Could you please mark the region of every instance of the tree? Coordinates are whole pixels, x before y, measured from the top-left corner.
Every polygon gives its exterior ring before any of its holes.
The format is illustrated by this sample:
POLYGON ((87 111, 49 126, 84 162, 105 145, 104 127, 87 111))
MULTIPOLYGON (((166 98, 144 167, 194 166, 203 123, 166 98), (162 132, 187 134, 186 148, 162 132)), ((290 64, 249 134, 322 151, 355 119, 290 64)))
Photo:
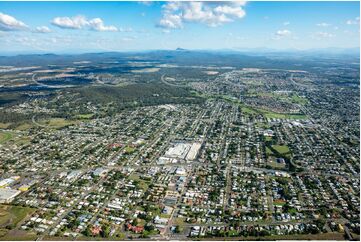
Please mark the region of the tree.
POLYGON ((178 224, 175 228, 175 233, 179 233, 183 231, 183 230, 178 224))
POLYGON ((87 237, 93 236, 92 235, 92 233, 89 226, 84 230, 83 234, 87 237))
POLYGON ((103 225, 100 234, 103 238, 109 237, 110 233, 110 229, 109 225, 103 225))
POLYGON ((137 226, 138 224, 138 223, 137 219, 134 219, 132 223, 133 226, 137 226))

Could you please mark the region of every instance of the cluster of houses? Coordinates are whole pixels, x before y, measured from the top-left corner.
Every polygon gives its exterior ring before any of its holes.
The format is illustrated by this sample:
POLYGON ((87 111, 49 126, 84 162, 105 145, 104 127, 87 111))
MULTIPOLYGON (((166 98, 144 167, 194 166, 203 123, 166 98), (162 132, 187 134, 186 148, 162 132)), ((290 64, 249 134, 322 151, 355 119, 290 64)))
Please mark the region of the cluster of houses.
POLYGON ((245 116, 237 106, 226 102, 208 101, 202 108, 180 105, 175 109, 149 107, 126 111, 113 117, 97 118, 58 130, 36 129, 28 133, 33 142, 20 148, 12 145, 0 147, 0 153, 8 170, 0 181, 0 197, 4 188, 8 193, 12 188, 17 194, 3 202, 36 208, 36 212, 23 222, 19 228, 44 236, 99 237, 128 237, 167 236, 179 233, 180 229, 173 229, 178 226, 184 229, 182 236, 199 237, 279 235, 297 233, 321 233, 342 226, 345 231, 356 231, 359 226, 359 180, 354 174, 357 170, 345 147, 332 147, 331 136, 308 121, 283 120, 245 116), (288 147, 287 154, 273 154, 275 162, 284 163, 283 166, 267 166, 267 145, 288 147), (10 157, 18 157, 19 162, 13 162, 10 157), (331 158, 330 150, 335 152, 331 158))

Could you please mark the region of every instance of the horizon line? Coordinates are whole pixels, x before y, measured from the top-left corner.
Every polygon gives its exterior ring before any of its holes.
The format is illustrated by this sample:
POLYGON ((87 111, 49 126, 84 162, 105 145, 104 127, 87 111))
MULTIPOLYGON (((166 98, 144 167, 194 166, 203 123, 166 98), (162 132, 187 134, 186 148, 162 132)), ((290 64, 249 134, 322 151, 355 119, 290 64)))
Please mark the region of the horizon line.
MULTIPOLYGON (((269 52, 267 53, 276 52, 302 52, 313 51, 330 50, 334 49, 336 52, 349 51, 354 51, 355 54, 360 54, 360 47, 354 46, 356 47, 336 47, 314 48, 307 48, 303 49, 295 48, 269 48, 265 47, 247 48, 231 48, 209 49, 195 49, 185 48, 179 47, 175 49, 145 49, 123 50, 89 50, 79 51, 71 50, 49 51, 42 50, 32 51, 27 51, 23 50, 19 51, 0 51, 0 55, 5 56, 35 55, 77 55, 86 54, 109 53, 129 53, 163 51, 180 51, 209 52, 220 52, 224 51, 235 52, 247 52, 262 53, 269 52)), ((335 51, 330 53, 330 54, 334 54, 335 51)))

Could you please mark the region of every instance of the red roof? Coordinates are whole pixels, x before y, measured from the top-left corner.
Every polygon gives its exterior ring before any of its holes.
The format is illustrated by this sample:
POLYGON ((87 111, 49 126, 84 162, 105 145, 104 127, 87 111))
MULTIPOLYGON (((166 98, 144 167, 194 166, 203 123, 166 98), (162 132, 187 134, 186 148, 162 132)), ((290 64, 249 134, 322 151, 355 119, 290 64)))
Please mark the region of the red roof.
POLYGON ((93 235, 97 235, 101 232, 99 231, 103 231, 102 230, 100 226, 94 226, 91 230, 91 231, 93 235))
POLYGON ((144 228, 143 226, 133 226, 132 224, 128 223, 126 225, 128 230, 130 230, 136 233, 140 233, 143 232, 144 228))

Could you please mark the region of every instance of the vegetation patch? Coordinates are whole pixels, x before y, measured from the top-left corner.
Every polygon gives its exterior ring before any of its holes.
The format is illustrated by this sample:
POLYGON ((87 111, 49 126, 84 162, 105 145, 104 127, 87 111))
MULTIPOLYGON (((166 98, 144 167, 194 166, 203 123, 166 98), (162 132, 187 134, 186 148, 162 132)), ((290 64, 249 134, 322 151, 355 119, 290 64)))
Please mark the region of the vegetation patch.
POLYGON ((93 114, 89 113, 91 114, 80 114, 75 117, 78 119, 90 119, 95 115, 93 114))
POLYGON ((10 230, 6 235, 2 236, 0 234, 0 241, 35 241, 37 237, 36 233, 27 231, 19 230, 10 230))
POLYGON ((282 154, 286 154, 290 152, 289 147, 285 145, 272 145, 272 148, 276 150, 278 153, 282 154))
POLYGON ((52 118, 48 120, 43 120, 39 122, 42 125, 44 125, 50 128, 58 129, 75 124, 77 123, 77 121, 64 119, 65 118, 52 118))
POLYGON ((272 141, 272 137, 268 136, 266 136, 265 139, 265 141, 272 141))
POLYGON ((0 228, 10 226, 10 227, 14 227, 22 220, 28 215, 35 211, 35 209, 26 207, 15 206, 1 205, 0 208, 0 228))
POLYGON ((128 146, 126 147, 125 148, 125 153, 127 154, 131 154, 135 152, 135 148, 131 147, 132 146, 128 146))
POLYGON ((21 130, 22 131, 27 130, 33 127, 33 125, 29 123, 23 123, 14 128, 17 130, 21 130))
POLYGON ((298 120, 307 119, 307 116, 303 114, 283 113, 278 113, 267 110, 252 107, 245 105, 242 103, 236 98, 230 96, 224 95, 206 95, 198 94, 199 96, 206 97, 213 99, 222 99, 228 102, 230 102, 236 104, 240 106, 243 113, 251 115, 255 115, 259 114, 264 116, 267 118, 283 119, 287 119, 298 120))
POLYGON ((304 97, 299 96, 295 94, 294 93, 291 97, 292 104, 293 103, 304 105, 308 103, 308 99, 304 97))
POLYGON ((4 131, 0 131, 0 144, 3 144, 12 139, 13 135, 11 132, 4 131))
POLYGON ((24 231, 20 231, 15 229, 18 224, 24 219, 36 210, 33 208, 16 206, 4 205, 0 205, 0 240, 33 240, 36 238, 36 234, 24 231))
POLYGON ((162 83, 143 83, 141 84, 132 84, 124 86, 94 86, 84 87, 80 89, 74 89, 73 91, 80 94, 81 99, 77 101, 80 106, 80 102, 85 103, 89 101, 93 103, 104 104, 112 103, 120 108, 125 108, 135 106, 140 106, 157 105, 171 103, 198 103, 203 101, 203 99, 191 93, 188 88, 170 86, 162 83))

